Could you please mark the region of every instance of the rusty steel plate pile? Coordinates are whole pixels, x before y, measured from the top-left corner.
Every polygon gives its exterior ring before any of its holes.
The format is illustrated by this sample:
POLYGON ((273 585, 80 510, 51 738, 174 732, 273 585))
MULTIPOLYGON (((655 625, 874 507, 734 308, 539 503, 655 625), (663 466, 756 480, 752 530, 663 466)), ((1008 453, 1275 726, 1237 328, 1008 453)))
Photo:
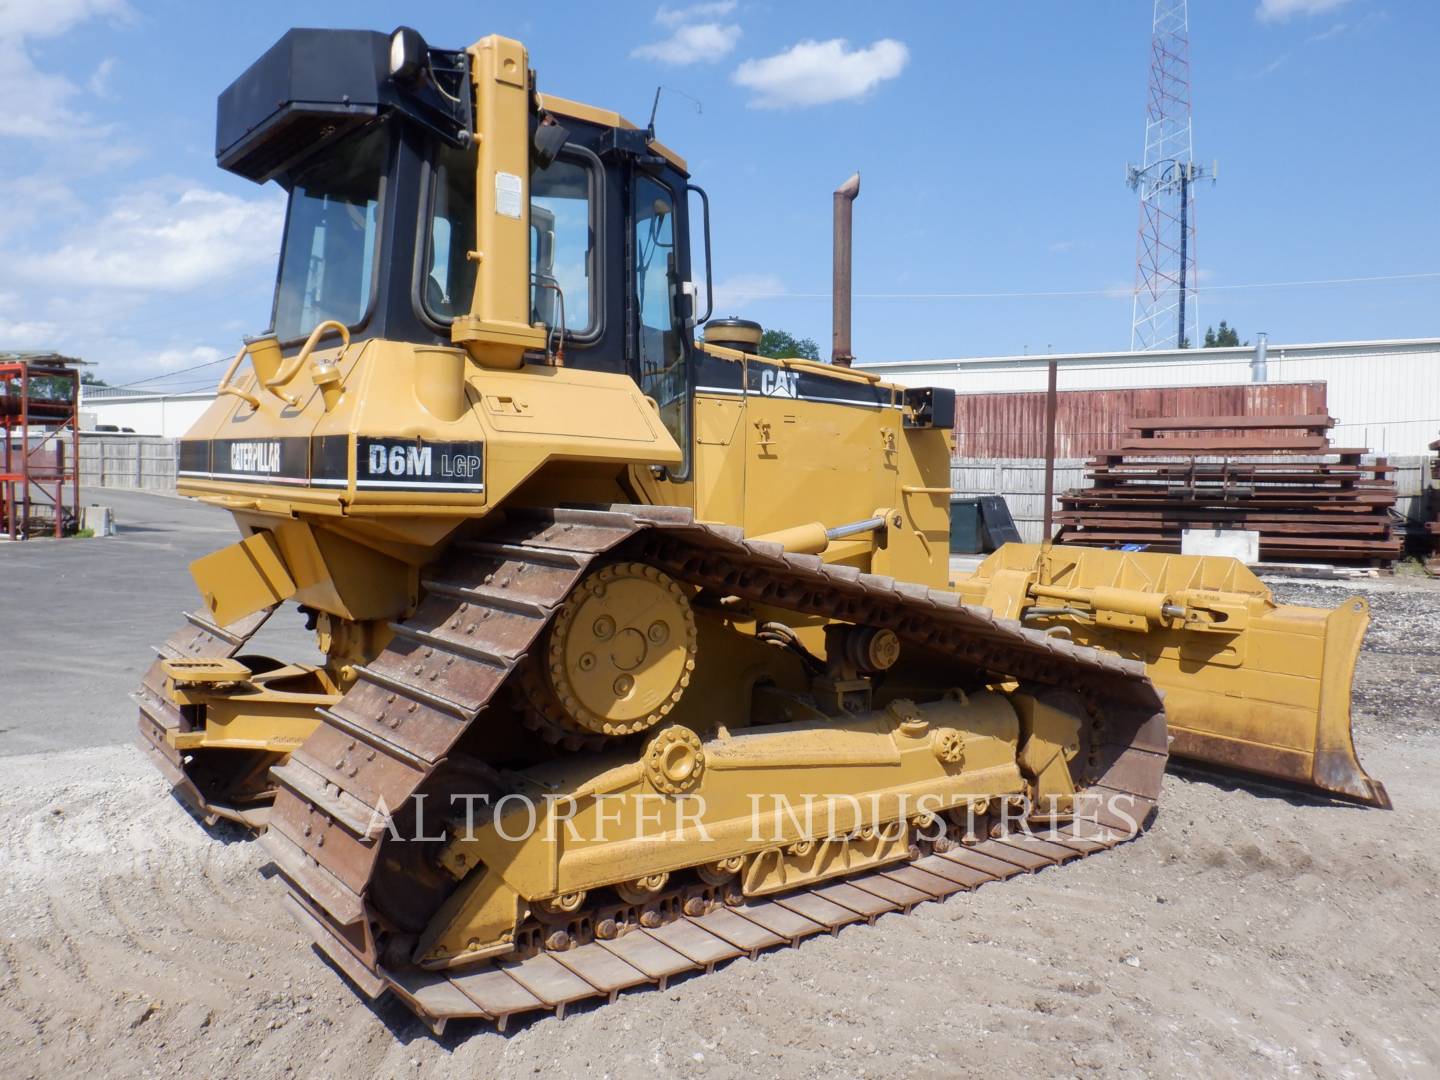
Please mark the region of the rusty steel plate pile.
POLYGON ((1133 419, 1129 426, 1136 436, 1115 447, 1096 450, 1087 464, 1088 488, 1067 490, 1060 498, 1058 542, 1099 546, 1135 544, 1160 552, 1179 552, 1184 529, 1232 529, 1258 532, 1262 561, 1311 561, 1386 566, 1401 554, 1402 540, 1394 508, 1397 496, 1392 468, 1384 458, 1367 460, 1366 448, 1331 447, 1327 432, 1336 421, 1324 414, 1307 416, 1229 416, 1133 419))
MULTIPOLYGON (((1440 576, 1440 456, 1430 460, 1430 487, 1426 494, 1429 518, 1426 523, 1425 527, 1429 543, 1430 554, 1425 563, 1426 570, 1433 576, 1440 576)), ((1440 451, 1440 438, 1428 444, 1431 452, 1440 451)))

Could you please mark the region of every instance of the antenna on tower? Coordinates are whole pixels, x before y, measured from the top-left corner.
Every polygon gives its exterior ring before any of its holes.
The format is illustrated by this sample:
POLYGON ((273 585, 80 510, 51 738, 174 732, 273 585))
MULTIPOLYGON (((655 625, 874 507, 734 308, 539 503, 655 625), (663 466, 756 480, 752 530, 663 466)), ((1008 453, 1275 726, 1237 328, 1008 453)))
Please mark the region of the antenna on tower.
POLYGON ((1144 153, 1141 165, 1126 164, 1127 184, 1139 193, 1139 221, 1131 346, 1132 350, 1175 349, 1186 345, 1186 326, 1197 323, 1194 185, 1201 180, 1215 181, 1216 165, 1207 168, 1194 162, 1190 88, 1188 0, 1154 0, 1144 153))

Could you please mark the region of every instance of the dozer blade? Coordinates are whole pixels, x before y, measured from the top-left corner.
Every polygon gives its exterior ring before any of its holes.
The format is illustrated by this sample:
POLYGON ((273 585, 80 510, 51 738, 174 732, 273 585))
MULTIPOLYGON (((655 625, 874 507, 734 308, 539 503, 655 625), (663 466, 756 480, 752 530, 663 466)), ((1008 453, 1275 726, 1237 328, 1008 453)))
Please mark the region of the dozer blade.
POLYGON ((1351 734, 1350 699, 1355 666, 1369 619, 1368 603, 1356 596, 1331 610, 1276 603, 1269 589, 1240 561, 1226 557, 1134 553, 1069 546, 1007 544, 985 559, 972 575, 953 583, 966 601, 990 607, 997 616, 1021 619, 1027 627, 1068 634, 1074 641, 1143 661, 1154 683, 1164 691, 1174 756, 1216 768, 1272 778, 1386 809, 1392 807, 1384 785, 1367 774, 1357 758, 1351 734))

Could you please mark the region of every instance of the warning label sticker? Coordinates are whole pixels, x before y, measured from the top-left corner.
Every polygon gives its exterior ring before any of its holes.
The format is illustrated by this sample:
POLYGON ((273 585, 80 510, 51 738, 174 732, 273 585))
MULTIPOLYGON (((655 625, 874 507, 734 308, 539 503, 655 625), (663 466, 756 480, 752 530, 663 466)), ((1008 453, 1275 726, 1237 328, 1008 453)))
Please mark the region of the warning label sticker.
POLYGON ((495 175, 495 209, 497 214, 517 219, 521 218, 522 179, 517 175, 498 171, 495 175))

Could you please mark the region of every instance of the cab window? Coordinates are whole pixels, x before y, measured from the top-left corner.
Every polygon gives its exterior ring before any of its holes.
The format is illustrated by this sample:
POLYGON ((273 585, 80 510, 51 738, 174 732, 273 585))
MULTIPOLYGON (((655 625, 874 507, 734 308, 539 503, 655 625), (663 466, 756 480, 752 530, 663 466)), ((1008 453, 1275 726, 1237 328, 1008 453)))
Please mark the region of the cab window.
POLYGON ((592 301, 593 231, 591 225, 590 170, 579 163, 558 159, 548 167, 531 173, 531 274, 533 320, 550 327, 559 326, 554 285, 558 286, 564 297, 564 321, 566 330, 573 334, 592 329, 592 301))
POLYGON ((333 319, 353 328, 363 322, 372 300, 382 183, 389 147, 389 130, 384 124, 347 139, 334 152, 326 154, 296 181, 291 191, 274 307, 273 330, 281 342, 302 339, 320 322, 333 319))
POLYGON ((468 253, 475 248, 475 150, 444 146, 439 147, 432 165, 432 184, 430 218, 421 294, 426 312, 437 321, 448 323, 457 315, 470 310, 477 268, 468 253))
POLYGON ((681 326, 675 325, 673 297, 676 279, 675 204, 672 191, 643 174, 637 178, 634 187, 632 244, 640 385, 643 393, 655 400, 664 424, 688 456, 689 424, 688 374, 681 326))
MULTIPOLYGON (((572 161, 557 158, 548 168, 532 171, 530 188, 531 320, 557 329, 561 313, 554 286, 562 290, 565 329, 571 334, 582 334, 593 328, 593 231, 590 169, 572 161)), ((439 146, 432 164, 432 186, 421 295, 427 315, 443 325, 471 309, 477 267, 468 254, 475 249, 475 150, 439 146)))

